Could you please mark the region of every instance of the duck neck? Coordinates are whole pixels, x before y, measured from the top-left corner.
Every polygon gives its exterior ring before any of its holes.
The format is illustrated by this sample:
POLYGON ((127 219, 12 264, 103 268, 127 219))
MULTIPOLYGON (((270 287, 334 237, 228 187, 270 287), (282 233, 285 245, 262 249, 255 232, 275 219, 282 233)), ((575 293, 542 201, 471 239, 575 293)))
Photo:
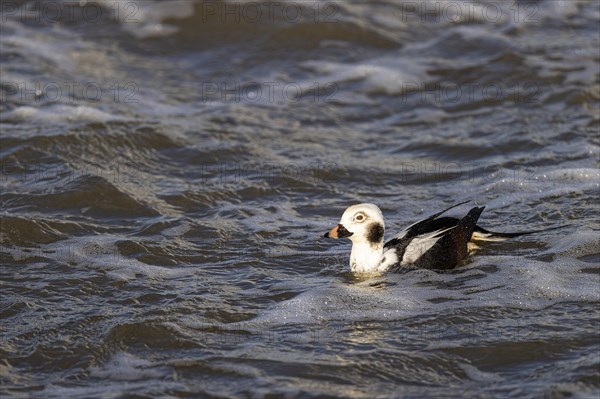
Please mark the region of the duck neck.
POLYGON ((350 267, 353 272, 376 272, 381 262, 383 255, 383 240, 377 243, 372 243, 364 241, 357 242, 353 242, 350 258, 350 267))

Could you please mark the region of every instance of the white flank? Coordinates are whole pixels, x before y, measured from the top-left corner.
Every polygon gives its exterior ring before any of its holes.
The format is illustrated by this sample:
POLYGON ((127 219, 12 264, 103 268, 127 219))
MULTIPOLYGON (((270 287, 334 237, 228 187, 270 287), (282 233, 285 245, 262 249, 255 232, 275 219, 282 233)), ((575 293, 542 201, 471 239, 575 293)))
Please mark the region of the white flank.
POLYGON ((380 272, 384 272, 392 266, 398 263, 399 261, 395 248, 389 248, 384 251, 382 260, 377 270, 380 272))

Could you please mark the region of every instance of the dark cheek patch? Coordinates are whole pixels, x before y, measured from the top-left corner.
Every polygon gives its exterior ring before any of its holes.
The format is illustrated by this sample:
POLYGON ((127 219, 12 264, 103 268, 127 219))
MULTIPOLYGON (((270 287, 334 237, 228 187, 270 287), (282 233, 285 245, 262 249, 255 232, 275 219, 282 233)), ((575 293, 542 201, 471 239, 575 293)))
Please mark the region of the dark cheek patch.
POLYGON ((373 224, 369 226, 369 230, 368 232, 367 239, 370 243, 375 244, 377 244, 381 242, 383 238, 384 234, 384 229, 382 225, 378 223, 373 223, 373 224))

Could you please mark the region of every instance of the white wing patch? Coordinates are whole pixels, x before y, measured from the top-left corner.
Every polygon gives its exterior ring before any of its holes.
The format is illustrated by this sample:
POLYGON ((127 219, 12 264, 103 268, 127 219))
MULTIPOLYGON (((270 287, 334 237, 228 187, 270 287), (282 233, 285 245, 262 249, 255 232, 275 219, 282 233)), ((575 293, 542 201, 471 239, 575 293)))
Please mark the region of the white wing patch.
POLYGON ((426 252, 441 238, 444 233, 456 227, 456 226, 448 228, 435 231, 428 234, 423 235, 415 237, 406 248, 402 260, 402 264, 413 264, 426 252))
POLYGON ((444 213, 445 213, 450 210, 459 206, 467 203, 471 201, 469 200, 456 204, 451 206, 439 212, 424 219, 418 221, 406 227, 400 232, 393 237, 391 238, 394 239, 400 239, 404 237, 408 232, 411 228, 420 223, 427 221, 432 221, 444 213))

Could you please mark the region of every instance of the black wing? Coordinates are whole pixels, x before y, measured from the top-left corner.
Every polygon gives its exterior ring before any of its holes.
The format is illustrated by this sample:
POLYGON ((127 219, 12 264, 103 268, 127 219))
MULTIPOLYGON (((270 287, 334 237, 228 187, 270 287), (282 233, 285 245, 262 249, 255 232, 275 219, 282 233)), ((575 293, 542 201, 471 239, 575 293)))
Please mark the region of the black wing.
POLYGON ((389 247, 394 247, 399 245, 402 243, 410 242, 410 239, 420 235, 455 226, 460 220, 456 218, 448 217, 439 218, 437 217, 449 210, 469 202, 468 200, 454 205, 409 226, 396 236, 386 243, 384 244, 384 248, 389 247))
POLYGON ((485 207, 475 207, 470 210, 468 214, 457 223, 455 227, 443 233, 437 242, 421 255, 415 263, 415 266, 422 268, 435 269, 451 269, 457 266, 468 254, 467 244, 471 239, 473 232, 477 227, 477 222, 485 207))

